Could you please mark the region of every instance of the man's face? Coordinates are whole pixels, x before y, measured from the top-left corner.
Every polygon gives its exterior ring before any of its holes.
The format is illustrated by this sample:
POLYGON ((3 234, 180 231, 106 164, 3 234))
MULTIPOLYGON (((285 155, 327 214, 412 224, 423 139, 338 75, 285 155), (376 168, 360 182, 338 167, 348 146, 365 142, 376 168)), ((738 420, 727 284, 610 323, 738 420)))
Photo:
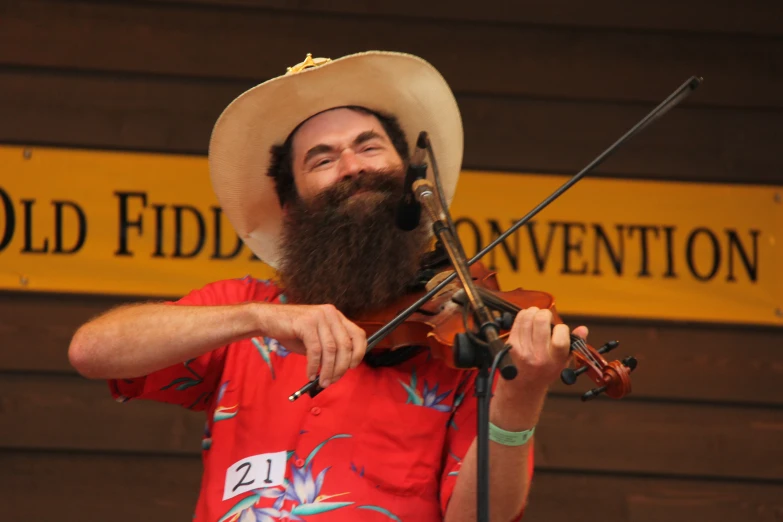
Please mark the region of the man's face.
POLYGON ((420 268, 420 256, 429 243, 428 226, 423 218, 418 230, 407 232, 394 226, 397 208, 403 196, 404 176, 403 163, 379 121, 374 116, 348 109, 336 109, 315 116, 299 128, 292 142, 292 167, 298 198, 293 198, 287 203, 281 238, 280 279, 291 302, 302 304, 331 303, 347 315, 382 307, 405 293, 420 268))
POLYGON ((387 171, 402 172, 403 162, 379 121, 372 115, 350 109, 340 108, 322 113, 312 118, 300 127, 292 141, 292 167, 295 186, 301 199, 309 201, 323 190, 344 179, 360 176, 368 171, 387 171))

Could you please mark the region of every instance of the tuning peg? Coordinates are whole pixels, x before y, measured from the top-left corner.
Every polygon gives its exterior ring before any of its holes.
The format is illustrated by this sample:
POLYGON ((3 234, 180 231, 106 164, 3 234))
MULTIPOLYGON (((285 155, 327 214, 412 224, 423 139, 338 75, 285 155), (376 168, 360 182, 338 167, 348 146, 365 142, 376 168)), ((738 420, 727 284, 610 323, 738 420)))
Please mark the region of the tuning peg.
POLYGON ((501 316, 495 319, 495 322, 498 327, 503 330, 511 330, 515 319, 514 315, 508 312, 504 312, 501 316))
POLYGON ((638 363, 635 357, 631 356, 627 357, 621 361, 624 366, 628 368, 632 372, 636 367, 638 363))
POLYGON ((619 341, 614 340, 608 342, 597 350, 598 353, 603 354, 608 352, 614 349, 619 345, 619 341))
POLYGON ((592 399, 599 395, 607 390, 607 386, 601 386, 603 387, 593 389, 583 394, 581 398, 582 401, 587 401, 592 399))
POLYGON ((561 371, 561 378, 562 382, 568 385, 571 385, 575 383, 578 376, 587 371, 588 367, 587 366, 583 366, 576 370, 568 368, 561 371))

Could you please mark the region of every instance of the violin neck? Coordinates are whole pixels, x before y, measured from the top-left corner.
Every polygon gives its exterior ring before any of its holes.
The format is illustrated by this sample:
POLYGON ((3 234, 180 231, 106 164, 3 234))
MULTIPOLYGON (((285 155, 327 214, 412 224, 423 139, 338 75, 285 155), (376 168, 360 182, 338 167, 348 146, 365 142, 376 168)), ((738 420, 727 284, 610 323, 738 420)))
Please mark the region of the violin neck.
MULTIPOLYGON (((507 312, 515 315, 521 311, 520 307, 497 296, 490 291, 479 287, 478 290, 486 305, 499 311, 504 313, 507 312)), ((585 343, 583 339, 571 333, 570 335, 571 347, 572 350, 581 348, 585 343)), ((555 328, 553 324, 551 328, 555 328)))
POLYGON ((478 286, 477 290, 485 304, 489 307, 501 312, 507 312, 515 315, 522 310, 518 306, 499 297, 489 290, 479 287, 478 286))

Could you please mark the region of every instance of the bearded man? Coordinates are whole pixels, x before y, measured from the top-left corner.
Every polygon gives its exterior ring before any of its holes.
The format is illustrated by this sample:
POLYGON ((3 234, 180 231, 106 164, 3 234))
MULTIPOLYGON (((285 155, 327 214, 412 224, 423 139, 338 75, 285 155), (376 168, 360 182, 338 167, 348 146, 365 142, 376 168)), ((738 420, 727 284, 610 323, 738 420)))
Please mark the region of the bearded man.
MULTIPOLYGON (((428 131, 441 171, 446 202, 452 200, 462 160, 462 124, 456 100, 442 76, 423 59, 402 53, 367 52, 332 60, 311 58, 241 95, 224 111, 214 128, 209 153, 211 179, 219 202, 238 234, 258 257, 278 270, 277 281, 261 281, 251 277, 213 282, 173 302, 126 305, 84 324, 74 335, 68 353, 72 364, 84 377, 108 380, 112 396, 120 402, 136 399, 163 401, 206 413, 202 485, 193 521, 341 520, 466 521, 476 520, 476 398, 472 395, 476 371, 452 369, 424 348, 366 354, 366 334, 350 317, 384 307, 415 287, 432 238, 426 220, 414 232, 399 231, 394 222, 412 142, 421 130, 428 131), (318 375, 323 392, 289 402, 290 393, 318 375)), ((549 386, 565 365, 569 354, 569 327, 552 325, 552 313, 531 307, 517 315, 508 338, 517 378, 495 382, 490 414, 490 501, 492 521, 521 519, 527 499, 533 472, 533 434, 549 386)), ((574 330, 585 338, 585 327, 574 330)))

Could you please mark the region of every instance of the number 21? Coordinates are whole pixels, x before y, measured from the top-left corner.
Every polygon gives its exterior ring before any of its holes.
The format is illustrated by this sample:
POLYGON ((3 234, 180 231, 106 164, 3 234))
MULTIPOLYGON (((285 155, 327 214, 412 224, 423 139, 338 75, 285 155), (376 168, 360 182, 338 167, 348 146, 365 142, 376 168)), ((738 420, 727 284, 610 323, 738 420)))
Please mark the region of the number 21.
MULTIPOLYGON (((240 480, 233 488, 232 491, 236 491, 239 487, 243 486, 252 485, 255 481, 255 479, 252 479, 247 482, 245 480, 250 472, 251 468, 251 463, 245 462, 237 467, 235 471, 238 472, 244 468, 246 469, 240 480)), ((271 473, 271 459, 266 459, 268 469, 267 470, 267 476, 263 483, 271 483, 270 477, 271 473)))

